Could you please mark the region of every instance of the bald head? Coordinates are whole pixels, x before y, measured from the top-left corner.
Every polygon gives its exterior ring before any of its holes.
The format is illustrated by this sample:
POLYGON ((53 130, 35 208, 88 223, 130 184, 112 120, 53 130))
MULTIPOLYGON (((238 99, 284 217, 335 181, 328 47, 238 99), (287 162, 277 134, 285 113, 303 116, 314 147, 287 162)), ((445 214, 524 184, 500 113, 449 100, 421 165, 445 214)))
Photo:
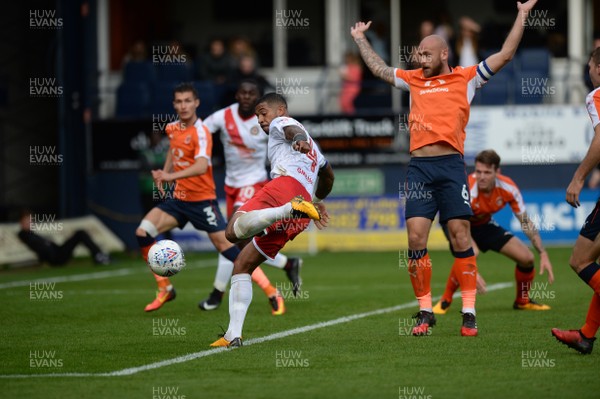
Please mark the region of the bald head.
POLYGON ((448 45, 446 41, 442 36, 433 34, 435 35, 430 35, 425 37, 420 43, 419 47, 432 49, 437 49, 441 50, 444 49, 448 49, 448 45))

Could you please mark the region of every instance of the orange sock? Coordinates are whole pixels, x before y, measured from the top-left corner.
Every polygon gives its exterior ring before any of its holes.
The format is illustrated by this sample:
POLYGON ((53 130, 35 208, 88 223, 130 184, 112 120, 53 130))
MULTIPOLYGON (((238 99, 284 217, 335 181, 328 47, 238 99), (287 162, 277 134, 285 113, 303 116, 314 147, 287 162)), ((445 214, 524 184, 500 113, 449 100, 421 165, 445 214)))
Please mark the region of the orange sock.
MULTIPOLYGON (((149 250, 156 241, 154 238, 148 235, 144 236, 145 237, 135 235, 140 246, 141 254, 145 262, 147 263, 148 255, 149 250)), ((161 290, 168 288, 171 284, 169 279, 167 277, 163 277, 156 274, 151 271, 158 284, 158 288, 161 290)))
POLYGON ((534 272, 534 268, 525 268, 521 266, 517 265, 515 268, 515 277, 517 285, 516 290, 516 303, 521 304, 525 304, 529 302, 529 291, 535 274, 534 272))
MULTIPOLYGON (((156 241, 153 238, 151 241, 149 240, 146 241, 150 243, 144 243, 143 247, 141 244, 140 248, 141 254, 145 262, 147 262, 148 258, 148 254, 150 249, 152 246, 156 241)), ((142 241, 138 236, 138 241, 142 242, 140 241, 142 241)))
POLYGON ((152 273, 155 278, 157 282, 158 287, 160 290, 167 289, 171 284, 169 278, 167 277, 160 276, 152 272, 152 273))
POLYGON ((457 279, 456 272, 454 265, 451 269, 447 282, 446 287, 441 299, 449 303, 452 302, 453 295, 459 287, 458 277, 457 279))
POLYGON ((431 266, 431 261, 426 249, 413 251, 409 250, 409 265, 408 270, 415 295, 419 303, 420 310, 432 311, 431 286, 430 288, 432 271, 431 266))
POLYGON ((476 262, 476 258, 471 247, 469 250, 455 254, 455 260, 453 265, 461 290, 461 294, 463 305, 463 312, 475 313, 476 289, 477 267, 476 262))
POLYGON ((588 284, 594 291, 597 295, 600 295, 600 271, 599 271, 594 274, 594 275, 590 280, 588 283, 588 284))
POLYGON ((583 268, 580 272, 579 270, 578 276, 587 284, 593 289, 596 294, 600 295, 600 265, 594 262, 583 268))
POLYGON ((584 325, 581 329, 583 335, 588 338, 592 338, 596 335, 597 331, 600 326, 600 295, 594 293, 590 304, 586 318, 586 321, 584 325))
POLYGON ((257 267, 252 274, 252 280, 260 286, 268 297, 274 296, 277 292, 276 288, 272 286, 268 278, 261 268, 257 267))

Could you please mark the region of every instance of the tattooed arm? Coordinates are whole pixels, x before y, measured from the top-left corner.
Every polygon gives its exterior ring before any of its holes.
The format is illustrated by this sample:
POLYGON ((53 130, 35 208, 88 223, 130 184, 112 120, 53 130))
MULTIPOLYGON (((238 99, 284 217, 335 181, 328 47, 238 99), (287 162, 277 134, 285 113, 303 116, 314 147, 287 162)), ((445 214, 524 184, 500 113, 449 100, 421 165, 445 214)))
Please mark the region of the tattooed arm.
POLYGON ((367 66, 375 76, 392 85, 394 85, 394 68, 387 66, 380 56, 375 53, 364 34, 364 32, 368 30, 371 24, 371 20, 368 23, 358 22, 351 28, 351 34, 359 49, 362 58, 367 66))

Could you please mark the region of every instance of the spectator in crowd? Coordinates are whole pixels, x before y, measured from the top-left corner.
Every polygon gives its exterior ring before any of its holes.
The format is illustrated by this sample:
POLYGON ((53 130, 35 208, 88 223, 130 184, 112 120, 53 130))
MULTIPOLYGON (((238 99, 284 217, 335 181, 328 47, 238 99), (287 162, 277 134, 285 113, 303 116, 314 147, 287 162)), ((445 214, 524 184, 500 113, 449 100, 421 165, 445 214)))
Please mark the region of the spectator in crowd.
POLYGON ((464 16, 459 19, 459 33, 454 47, 458 65, 465 67, 477 64, 481 60, 478 54, 479 50, 478 36, 481 31, 481 26, 470 17, 464 16))
POLYGON ((234 67, 239 67, 243 57, 250 57, 254 59, 255 65, 256 63, 257 55, 255 50, 251 43, 247 38, 240 36, 236 36, 230 41, 229 48, 229 52, 234 62, 234 67))
POLYGON ((349 51, 345 53, 345 64, 340 68, 340 72, 342 80, 342 85, 339 100, 341 112, 348 115, 351 115, 355 113, 354 99, 360 94, 362 78, 362 66, 360 57, 355 53, 349 51))
POLYGON ((111 262, 109 255, 103 252, 86 231, 82 230, 78 230, 62 244, 58 245, 46 238, 32 231, 32 225, 39 229, 39 223, 32 222, 32 214, 30 210, 26 209, 21 211, 20 220, 20 225, 21 229, 18 233, 19 239, 31 250, 36 254, 40 262, 46 262, 52 266, 62 266, 69 262, 72 258, 74 249, 77 245, 82 244, 89 250, 95 264, 106 265, 111 262))
POLYGON ((229 85, 230 88, 227 93, 225 99, 230 104, 235 102, 235 92, 242 81, 248 79, 257 81, 260 86, 262 92, 275 91, 275 87, 262 75, 258 72, 256 64, 256 58, 251 55, 242 55, 239 60, 239 64, 233 73, 229 85))
POLYGON ((365 34, 369 40, 374 50, 386 63, 390 63, 390 57, 389 46, 386 39, 386 33, 387 29, 384 23, 380 21, 375 21, 373 24, 373 29, 369 30, 365 34))
MULTIPOLYGON (((455 39, 455 34, 452 21, 452 17, 450 15, 447 11, 444 10, 439 13, 438 18, 439 23, 435 26, 434 34, 441 36, 446 42, 446 43, 451 44, 455 39)), ((453 46, 448 46, 448 65, 455 65, 455 56, 453 46)))
POLYGON ((141 62, 148 61, 148 54, 146 42, 140 39, 135 41, 126 54, 123 59, 123 66, 129 62, 141 62))
POLYGON ((435 27, 434 23, 430 20, 425 20, 421 22, 419 30, 419 42, 426 37, 431 35, 434 34, 435 27))
POLYGON ((198 62, 198 77, 202 80, 208 80, 216 84, 224 84, 231 76, 234 66, 234 61, 230 55, 226 51, 225 45, 222 39, 216 38, 210 41, 208 53, 201 56, 198 62))

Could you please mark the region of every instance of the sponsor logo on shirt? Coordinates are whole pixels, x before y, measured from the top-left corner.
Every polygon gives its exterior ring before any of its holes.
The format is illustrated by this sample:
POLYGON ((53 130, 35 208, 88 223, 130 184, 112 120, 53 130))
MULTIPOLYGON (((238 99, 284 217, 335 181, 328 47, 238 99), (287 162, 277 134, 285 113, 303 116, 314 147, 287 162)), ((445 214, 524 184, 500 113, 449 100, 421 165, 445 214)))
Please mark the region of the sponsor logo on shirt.
POLYGON ((298 167, 297 170, 297 171, 300 175, 304 176, 308 183, 313 184, 313 180, 312 179, 302 168, 298 167))

